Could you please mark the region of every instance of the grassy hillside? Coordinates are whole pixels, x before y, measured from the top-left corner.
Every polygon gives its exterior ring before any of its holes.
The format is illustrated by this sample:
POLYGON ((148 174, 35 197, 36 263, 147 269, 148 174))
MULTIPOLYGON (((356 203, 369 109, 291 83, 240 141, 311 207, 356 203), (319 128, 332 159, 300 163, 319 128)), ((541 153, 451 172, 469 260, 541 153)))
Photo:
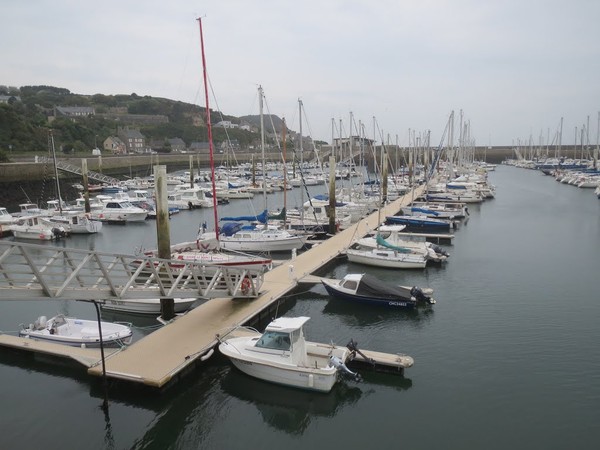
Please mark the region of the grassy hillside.
MULTIPOLYGON (((48 151, 48 131, 52 129, 56 148, 67 153, 87 153, 96 146, 101 147, 103 142, 108 136, 117 134, 117 127, 130 126, 136 128, 148 139, 161 140, 178 137, 184 140, 187 145, 194 141, 207 142, 207 133, 205 108, 183 102, 148 96, 140 96, 135 93, 127 95, 83 95, 72 93, 68 89, 49 86, 25 86, 20 88, 0 86, 0 95, 16 97, 7 103, 0 103, 0 160, 12 155, 33 152, 40 154, 48 151), (73 119, 55 114, 55 107, 94 107, 95 115, 73 119), (129 119, 130 115, 150 115, 167 116, 167 123, 143 124, 129 119)), ((259 138, 256 133, 234 128, 226 130, 219 128, 213 128, 213 137, 216 145, 228 139, 237 140, 242 148, 255 144, 259 138)), ((217 111, 211 111, 211 120, 213 125, 225 119, 239 125, 242 119, 222 114, 217 111)), ((281 123, 280 118, 275 118, 274 123, 281 123)))

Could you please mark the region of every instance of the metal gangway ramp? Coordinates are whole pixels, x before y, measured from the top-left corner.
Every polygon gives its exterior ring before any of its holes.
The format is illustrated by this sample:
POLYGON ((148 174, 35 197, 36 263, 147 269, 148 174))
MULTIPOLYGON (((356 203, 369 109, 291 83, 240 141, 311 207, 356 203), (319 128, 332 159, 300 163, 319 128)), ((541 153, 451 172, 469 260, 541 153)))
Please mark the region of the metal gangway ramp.
POLYGON ((3 300, 36 300, 50 298, 96 301, 100 303, 111 300, 188 297, 240 297, 253 298, 257 296, 263 281, 263 269, 241 269, 177 260, 162 259, 145 256, 124 255, 6 241, 1 241, 0 246, 0 289, 3 300))
MULTIPOLYGON (((230 302, 232 298, 253 299, 260 295, 266 268, 233 268, 205 265, 197 263, 140 256, 113 254, 43 245, 27 244, 0 240, 0 301, 59 299, 92 301, 99 304, 127 299, 194 297, 217 298, 230 302)), ((183 322, 187 314, 128 346, 117 349, 105 349, 106 359, 100 349, 73 347, 0 333, 0 346, 73 360, 87 367, 90 374, 102 377, 105 368, 117 360, 126 367, 127 374, 115 370, 107 371, 109 377, 126 379, 160 387, 197 358, 189 358, 190 352, 199 358, 206 352, 204 331, 194 316, 183 322)))
MULTIPOLYGON (((120 180, 103 174, 91 171, 87 171, 88 178, 101 182, 113 185, 118 184, 120 180)), ((65 162, 64 161, 56 160, 56 167, 61 170, 71 173, 82 175, 82 168, 65 162)), ((54 162, 51 158, 41 157, 38 160, 38 161, 46 164, 54 162)))

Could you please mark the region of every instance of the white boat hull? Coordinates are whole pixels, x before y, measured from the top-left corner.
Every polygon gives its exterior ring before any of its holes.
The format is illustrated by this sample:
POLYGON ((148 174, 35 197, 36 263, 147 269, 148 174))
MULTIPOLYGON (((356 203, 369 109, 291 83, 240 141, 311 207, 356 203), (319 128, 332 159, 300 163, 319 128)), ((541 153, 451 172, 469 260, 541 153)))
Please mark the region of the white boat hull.
POLYGON ((220 241, 221 249, 250 252, 267 252, 290 251, 293 249, 299 249, 304 245, 306 238, 302 236, 291 236, 286 238, 276 239, 267 239, 263 240, 248 238, 248 239, 241 237, 234 236, 230 237, 220 237, 220 241))
MULTIPOLYGON (((159 315, 161 312, 161 306, 160 299, 156 298, 157 299, 132 299, 108 300, 103 304, 101 305, 102 309, 141 314, 148 314, 159 315)), ((188 310, 197 299, 195 298, 176 298, 174 301, 174 307, 175 313, 182 313, 188 310)))
MULTIPOLYGON (((47 320, 42 316, 27 328, 23 329, 19 332, 20 336, 33 339, 73 346, 92 347, 96 347, 100 346, 100 334, 97 321, 91 320, 85 320, 66 317, 60 315, 47 320)), ((130 327, 123 324, 107 322, 101 322, 102 334, 102 344, 106 346, 117 345, 125 345, 130 343, 132 338, 132 332, 130 327)))
POLYGON ((303 389, 324 392, 329 392, 338 380, 339 372, 333 365, 329 364, 329 357, 333 355, 346 363, 349 353, 347 348, 334 346, 306 341, 307 360, 301 365, 293 364, 290 352, 278 350, 261 349, 255 346, 256 341, 261 337, 258 332, 255 337, 239 337, 229 339, 219 345, 220 352, 231 360, 234 366, 246 374, 262 380, 282 385, 303 389))
POLYGON ((421 269, 426 267, 427 259, 422 255, 397 253, 391 250, 380 249, 362 250, 348 249, 346 253, 349 261, 370 266, 389 268, 414 269, 421 269))

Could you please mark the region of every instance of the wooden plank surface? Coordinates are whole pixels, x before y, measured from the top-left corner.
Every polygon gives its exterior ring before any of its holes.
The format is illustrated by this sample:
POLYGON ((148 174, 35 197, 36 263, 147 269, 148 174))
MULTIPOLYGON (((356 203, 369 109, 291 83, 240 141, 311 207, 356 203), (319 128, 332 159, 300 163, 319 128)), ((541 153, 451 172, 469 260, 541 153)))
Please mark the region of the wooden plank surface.
MULTIPOLYGON (((109 359, 106 366, 107 376, 139 382, 160 388, 166 384, 177 374, 206 353, 218 343, 217 336, 225 333, 229 330, 244 323, 297 286, 297 280, 310 274, 339 255, 351 244, 379 226, 379 220, 384 221, 386 215, 391 215, 410 202, 411 196, 405 195, 381 209, 380 213, 376 212, 306 252, 266 273, 261 291, 262 295, 255 299, 247 300, 224 298, 213 299, 199 306, 165 326, 131 345, 125 350, 109 359)), ((89 369, 89 374, 100 376, 103 368, 97 366, 89 369)), ((421 186, 414 195, 419 196, 423 189, 421 186)))

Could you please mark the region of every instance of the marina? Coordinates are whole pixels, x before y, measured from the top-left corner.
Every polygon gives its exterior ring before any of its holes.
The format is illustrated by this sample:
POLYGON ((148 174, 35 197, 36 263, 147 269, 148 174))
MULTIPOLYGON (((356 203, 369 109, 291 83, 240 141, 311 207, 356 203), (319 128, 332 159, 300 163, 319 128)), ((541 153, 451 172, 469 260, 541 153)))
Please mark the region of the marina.
MULTIPOLYGON (((317 277, 303 276, 321 263, 306 252, 266 273, 264 281, 283 293, 260 318, 257 328, 262 330, 273 317, 311 317, 306 332, 312 341, 343 345, 353 338, 359 346, 391 355, 400 350, 414 357, 414 365, 402 376, 379 374, 358 366, 349 368, 362 374, 363 382, 339 382, 328 394, 306 393, 256 380, 234 369, 216 350, 211 357, 182 371, 166 374, 164 368, 142 373, 149 380, 171 380, 164 395, 158 397, 118 386, 143 385, 143 380, 111 383, 109 418, 98 408, 103 396, 97 377, 90 377, 87 368, 99 361, 99 350, 60 346, 63 352, 81 359, 74 368, 57 364, 50 353, 14 353, 6 346, 1 351, 0 377, 6 388, 3 422, 9 425, 0 442, 9 448, 23 438, 26 428, 41 420, 46 435, 66 419, 79 425, 60 431, 75 445, 94 443, 96 447, 145 447, 160 441, 165 446, 244 448, 265 442, 297 449, 329 440, 327 429, 341 429, 356 422, 378 434, 381 448, 392 448, 397 442, 397 421, 403 422, 402 443, 415 448, 458 447, 465 442, 463 422, 468 421, 472 446, 500 449, 516 443, 531 448, 586 448, 599 437, 595 429, 600 367, 592 349, 600 336, 594 322, 599 312, 592 281, 596 270, 598 200, 592 191, 569 189, 540 173, 502 166, 489 177, 498 187, 497 199, 469 207, 470 217, 455 230, 448 263, 414 272, 372 269, 346 262, 342 254, 317 272, 317 277), (318 278, 342 279, 346 273, 368 272, 389 283, 434 288, 436 303, 433 308, 408 311, 351 304, 330 299, 318 278), (58 405, 55 414, 63 419, 43 418, 26 407, 42 395, 58 405), (255 436, 248 438, 238 428, 243 425, 255 428, 255 436), (581 220, 574 221, 569 212, 577 211, 581 220), (422 434, 424 423, 430 432, 422 434)), ((101 233, 45 244, 117 251, 125 246, 155 248, 155 231, 152 223, 106 226, 101 233)), ((46 300, 2 302, 1 339, 18 339, 7 332, 45 311, 94 318, 90 304, 50 299, 46 300)), ((125 351, 107 354, 107 369, 126 378, 136 374, 120 358, 141 343, 151 355, 151 341, 167 331, 169 326, 150 332, 143 329, 156 321, 134 318, 134 343, 125 351)), ((187 331, 212 325, 198 321, 201 309, 234 313, 233 325, 249 317, 242 301, 215 299, 203 302, 179 319, 187 331)), ((174 241, 187 240, 206 212, 198 209, 171 218, 174 241)), ((174 360, 183 358, 175 347, 187 347, 186 356, 204 349, 182 330, 173 346, 155 347, 152 357, 160 361, 168 353, 178 353, 174 360)), ((336 436, 339 446, 369 445, 371 435, 336 436)), ((102 320, 123 318, 104 310, 102 320)), ((329 239, 315 248, 327 253, 329 239)), ((370 222, 361 230, 365 233, 375 228, 370 222)), ((37 347, 59 346, 31 341, 37 347)), ((214 339, 215 329, 206 332, 214 339)))
MULTIPOLYGON (((340 254, 354 236, 364 236, 368 230, 376 226, 381 213, 376 212, 310 250, 271 270, 265 274, 261 289, 265 293, 250 301, 241 304, 228 298, 214 299, 197 307, 171 324, 156 331, 123 352, 110 358, 105 365, 97 364, 89 369, 90 374, 137 382, 156 387, 162 387, 197 360, 202 361, 211 355, 219 337, 237 327, 251 322, 270 313, 272 304, 296 287, 298 279, 311 274, 331 261, 340 254)), ((384 214, 390 214, 398 211, 411 197, 406 196, 381 208, 384 214)), ((418 188, 417 196, 424 190, 418 188)))

